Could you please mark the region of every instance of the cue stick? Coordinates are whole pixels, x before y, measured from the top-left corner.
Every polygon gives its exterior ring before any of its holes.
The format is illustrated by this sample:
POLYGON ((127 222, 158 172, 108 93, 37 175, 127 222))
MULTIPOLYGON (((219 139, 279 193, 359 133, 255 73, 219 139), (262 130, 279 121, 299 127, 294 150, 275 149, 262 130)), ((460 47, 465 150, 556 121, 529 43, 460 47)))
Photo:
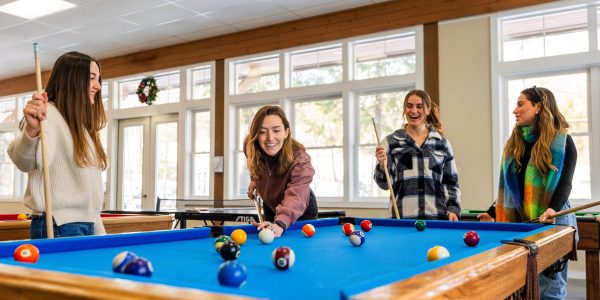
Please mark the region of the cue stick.
POLYGON ((263 223, 264 219, 263 215, 262 217, 262 212, 259 206, 258 201, 258 197, 259 197, 257 189, 255 189, 254 194, 254 199, 252 199, 254 204, 257 211, 257 215, 259 220, 259 223, 263 223))
MULTIPOLYGON (((398 208, 396 202, 396 198, 393 191, 393 187, 391 183, 391 178, 390 180, 389 172, 387 166, 387 159, 386 161, 386 165, 384 169, 384 172, 389 189, 390 193, 390 200, 392 203, 395 215, 397 219, 400 219, 398 208)), ((379 135, 376 124, 374 118, 371 118, 375 132, 378 146, 381 146, 381 142, 379 136, 379 135)))
MULTIPOLYGON (((560 211, 556 213, 549 216, 548 218, 553 218, 575 212, 588 208, 595 206, 600 205, 600 201, 597 201, 585 204, 572 208, 562 211, 560 211)), ((530 221, 531 223, 535 223, 539 222, 539 218, 536 218, 530 221)))
MULTIPOLYGON (((39 133, 41 145, 42 157, 42 168, 44 188, 44 193, 46 213, 46 226, 47 238, 54 238, 53 224, 52 203, 50 188, 50 183, 48 171, 48 166, 46 157, 45 126, 45 121, 39 119, 40 123, 40 133, 39 133)), ((39 55, 38 53, 39 47, 38 43, 33 43, 34 49, 35 68, 36 76, 37 92, 41 94, 43 92, 42 88, 41 69, 39 55)))

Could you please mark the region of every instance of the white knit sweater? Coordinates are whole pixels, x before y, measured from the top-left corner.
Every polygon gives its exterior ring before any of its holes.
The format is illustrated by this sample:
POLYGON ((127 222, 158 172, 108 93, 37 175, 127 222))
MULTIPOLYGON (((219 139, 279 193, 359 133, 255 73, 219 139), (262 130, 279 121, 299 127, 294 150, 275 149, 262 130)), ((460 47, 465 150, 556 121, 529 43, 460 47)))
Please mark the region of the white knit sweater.
MULTIPOLYGON (((59 226, 67 223, 78 222, 94 222, 95 234, 106 234, 100 217, 103 201, 103 195, 101 175, 101 169, 97 167, 79 167, 74 160, 74 146, 69 127, 60 113, 52 103, 47 104, 47 117, 45 124, 46 157, 50 182, 50 192, 52 196, 52 209, 54 219, 59 226)), ((9 146, 7 151, 9 156, 18 169, 28 173, 28 182, 24 197, 24 203, 35 214, 40 214, 45 211, 45 207, 42 166, 41 144, 39 137, 30 138, 24 129, 9 146)), ((86 138, 94 154, 95 153, 90 136, 86 132, 86 138)))

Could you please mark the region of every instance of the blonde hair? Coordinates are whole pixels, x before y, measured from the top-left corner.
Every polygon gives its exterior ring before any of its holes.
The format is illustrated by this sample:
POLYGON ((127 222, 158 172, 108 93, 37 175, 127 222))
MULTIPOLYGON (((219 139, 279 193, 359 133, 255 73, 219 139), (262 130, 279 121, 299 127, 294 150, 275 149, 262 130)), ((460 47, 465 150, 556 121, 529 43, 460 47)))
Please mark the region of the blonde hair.
MULTIPOLYGON (((263 122, 266 116, 271 115, 278 116, 284 124, 285 130, 289 132, 290 127, 289 122, 285 115, 284 111, 279 106, 262 106, 255 115, 252 121, 248 135, 246 138, 245 151, 247 158, 247 165, 251 178, 256 179, 260 179, 262 174, 266 168, 266 162, 267 156, 260 147, 258 139, 263 122)), ((290 133, 283 143, 283 145, 277 157, 278 163, 275 173, 279 175, 284 174, 290 167, 294 159, 293 154, 296 149, 304 149, 303 145, 292 138, 290 133)))
MULTIPOLYGON (((533 133, 538 137, 532 149, 531 160, 536 169, 540 171, 542 175, 547 175, 550 169, 557 171, 556 166, 552 165, 552 155, 550 149, 550 145, 557 134, 564 134, 569 126, 566 120, 558 109, 554 95, 549 89, 534 86, 520 92, 534 105, 540 103, 540 109, 535 118, 533 126, 533 133)), ((525 143, 521 132, 516 124, 504 148, 504 157, 511 156, 515 159, 518 172, 522 169, 521 161, 525 148, 525 143)))

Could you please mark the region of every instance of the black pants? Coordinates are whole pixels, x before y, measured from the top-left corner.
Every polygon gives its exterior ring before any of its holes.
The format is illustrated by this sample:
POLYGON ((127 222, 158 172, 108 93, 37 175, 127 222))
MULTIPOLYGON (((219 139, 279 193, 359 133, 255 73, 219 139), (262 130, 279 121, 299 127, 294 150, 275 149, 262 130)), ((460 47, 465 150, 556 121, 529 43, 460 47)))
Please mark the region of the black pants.
MULTIPOLYGON (((298 220, 308 220, 317 219, 318 212, 318 208, 316 198, 311 188, 309 198, 309 203, 304 213, 298 220)), ((265 218, 265 220, 273 222, 275 217, 275 212, 268 207, 264 205, 263 206, 263 210, 265 218)))

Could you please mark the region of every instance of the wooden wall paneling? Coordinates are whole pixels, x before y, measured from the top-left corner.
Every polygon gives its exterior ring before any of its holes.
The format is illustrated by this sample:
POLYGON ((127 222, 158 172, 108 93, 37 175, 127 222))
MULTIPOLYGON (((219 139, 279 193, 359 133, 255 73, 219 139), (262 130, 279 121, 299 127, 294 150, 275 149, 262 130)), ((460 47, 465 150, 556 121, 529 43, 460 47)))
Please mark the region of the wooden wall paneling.
MULTIPOLYGON (((218 59, 215 64, 215 107, 214 118, 215 130, 214 135, 215 139, 214 146, 214 156, 224 156, 224 131, 225 109, 224 105, 225 89, 225 64, 223 59, 218 59)), ((213 189, 214 207, 223 207, 224 191, 224 172, 219 173, 215 172, 214 175, 213 189)))
POLYGON ((435 22, 424 24, 423 32, 424 36, 424 87, 425 89, 431 97, 432 101, 439 105, 439 66, 438 43, 438 23, 435 22))

